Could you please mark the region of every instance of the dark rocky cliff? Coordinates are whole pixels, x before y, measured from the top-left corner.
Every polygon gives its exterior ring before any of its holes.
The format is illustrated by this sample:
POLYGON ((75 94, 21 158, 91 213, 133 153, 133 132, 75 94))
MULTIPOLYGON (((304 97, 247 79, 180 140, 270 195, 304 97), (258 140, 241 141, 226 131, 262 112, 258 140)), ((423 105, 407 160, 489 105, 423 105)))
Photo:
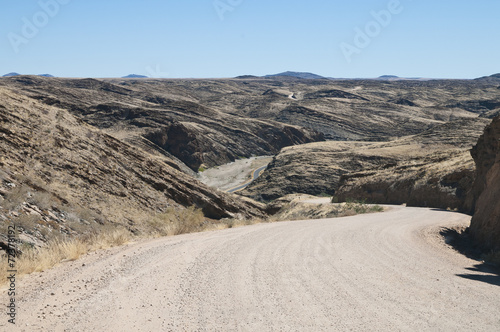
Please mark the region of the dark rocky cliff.
POLYGON ((470 232, 475 241, 485 249, 492 250, 500 250, 500 117, 496 117, 490 125, 486 128, 484 133, 480 138, 476 146, 472 149, 471 153, 476 165, 476 178, 470 196, 470 201, 469 203, 474 211, 474 215, 471 223, 470 232))

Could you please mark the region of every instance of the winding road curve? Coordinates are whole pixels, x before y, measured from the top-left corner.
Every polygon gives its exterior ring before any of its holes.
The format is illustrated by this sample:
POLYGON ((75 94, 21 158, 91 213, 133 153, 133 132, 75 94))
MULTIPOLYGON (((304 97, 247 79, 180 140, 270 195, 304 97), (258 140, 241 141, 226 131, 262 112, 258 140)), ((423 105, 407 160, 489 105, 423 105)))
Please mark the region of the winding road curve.
MULTIPOLYGON (((43 273, 27 276, 20 283, 18 330, 27 331, 500 331, 500 284, 498 274, 479 271, 477 262, 460 255, 443 243, 437 231, 442 226, 466 225, 470 217, 461 214, 427 209, 394 207, 387 212, 345 218, 261 224, 232 229, 158 239, 92 254, 43 273)), ((0 330, 8 324, 3 317, 0 330)))

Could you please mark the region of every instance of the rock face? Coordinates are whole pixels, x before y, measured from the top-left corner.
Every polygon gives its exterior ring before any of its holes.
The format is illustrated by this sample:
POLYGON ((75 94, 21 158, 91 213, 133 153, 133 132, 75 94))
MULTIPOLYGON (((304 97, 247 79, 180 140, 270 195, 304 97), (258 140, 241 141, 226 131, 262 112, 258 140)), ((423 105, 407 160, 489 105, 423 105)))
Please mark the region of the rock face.
POLYGON ((299 127, 277 123, 268 125, 263 123, 256 126, 250 122, 245 130, 241 130, 226 128, 215 129, 203 124, 175 122, 169 125, 165 124, 162 128, 144 135, 144 137, 182 161, 190 168, 196 172, 201 165, 210 166, 221 165, 242 157, 248 158, 254 155, 273 155, 278 153, 281 148, 292 145, 302 144, 316 140, 323 140, 322 134, 305 131, 299 127), (252 126, 260 137, 254 137, 252 126))
POLYGON ((386 204, 406 204, 410 206, 463 210, 467 193, 473 183, 474 166, 466 151, 452 151, 399 161, 394 165, 390 165, 386 168, 346 174, 339 181, 339 188, 336 195, 341 202, 350 199, 361 199, 371 203, 386 204))
POLYGON ((471 222, 470 231, 476 242, 486 249, 496 250, 500 250, 500 117, 496 117, 493 121, 485 130, 484 134, 480 138, 476 146, 472 149, 471 153, 476 165, 476 178, 471 195, 471 207, 474 211, 474 215, 471 222))

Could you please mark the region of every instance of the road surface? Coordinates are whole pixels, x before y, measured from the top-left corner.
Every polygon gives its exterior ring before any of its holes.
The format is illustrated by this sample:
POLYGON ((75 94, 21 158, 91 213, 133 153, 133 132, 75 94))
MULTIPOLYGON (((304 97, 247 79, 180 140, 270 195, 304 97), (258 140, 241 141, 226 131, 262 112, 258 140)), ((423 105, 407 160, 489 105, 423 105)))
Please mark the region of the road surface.
POLYGON ((229 193, 233 193, 242 190, 252 183, 255 179, 256 180, 267 167, 267 165, 265 165, 253 171, 251 180, 245 183, 235 187, 228 190, 226 191, 229 193))
POLYGON ((437 232, 440 226, 466 225, 470 218, 461 214, 429 209, 395 207, 387 212, 345 218, 261 224, 232 229, 158 239, 92 254, 43 273, 30 275, 18 283, 18 329, 7 326, 5 315, 0 324, 0 331, 280 331, 500 331, 500 285, 498 273, 481 272, 477 262, 460 255, 444 244, 437 232))

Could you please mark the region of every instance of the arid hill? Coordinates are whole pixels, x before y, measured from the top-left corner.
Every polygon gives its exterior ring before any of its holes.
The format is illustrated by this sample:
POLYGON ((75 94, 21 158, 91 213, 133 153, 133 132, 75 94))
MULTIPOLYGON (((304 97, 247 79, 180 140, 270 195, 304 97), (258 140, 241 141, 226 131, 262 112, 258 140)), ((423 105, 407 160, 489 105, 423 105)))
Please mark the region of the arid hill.
POLYGON ((221 165, 242 157, 277 154, 284 147, 327 140, 385 141, 419 133, 450 121, 479 117, 492 117, 500 108, 497 85, 489 82, 452 80, 436 81, 401 81, 302 79, 287 77, 204 80, 108 79, 104 80, 47 78, 31 76, 19 76, 0 79, 0 84, 46 104, 60 107, 111 135, 145 149, 155 149, 177 160, 180 169, 196 171, 201 167, 221 165))
MULTIPOLYGON (((231 162, 238 158, 256 155, 268 155, 276 153, 285 146, 323 140, 323 135, 315 131, 273 121, 250 118, 215 108, 200 102, 199 97, 203 97, 205 93, 199 90, 196 83, 183 82, 184 86, 179 87, 175 82, 150 80, 124 80, 115 84, 110 82, 91 79, 47 79, 30 76, 22 76, 9 79, 5 79, 0 82, 36 100, 65 109, 86 122, 118 138, 145 149, 156 149, 175 159, 179 160, 196 173, 201 166, 213 166, 231 162), (189 87, 190 91, 185 91, 184 87, 189 87)), ((212 87, 211 82, 206 82, 206 89, 213 89, 220 97, 224 97, 226 87, 212 87)))
POLYGON ((208 187, 173 167, 176 163, 161 154, 151 154, 117 139, 88 124, 61 108, 48 105, 5 88, 0 88, 0 221, 15 218, 32 243, 47 238, 47 234, 55 231, 68 234, 77 234, 92 224, 106 225, 121 225, 133 232, 140 231, 144 223, 171 207, 185 207, 194 206, 202 209, 206 217, 216 219, 231 217, 260 217, 265 215, 259 207, 208 187))
POLYGON ((291 193, 324 194, 335 196, 338 200, 359 199, 375 203, 398 204, 407 203, 414 206, 425 206, 464 209, 466 195, 473 181, 474 163, 468 152, 490 120, 480 118, 454 121, 434 127, 417 135, 413 135, 387 142, 325 142, 308 144, 284 149, 274 159, 263 176, 254 182, 240 194, 264 201, 272 200, 291 193))

